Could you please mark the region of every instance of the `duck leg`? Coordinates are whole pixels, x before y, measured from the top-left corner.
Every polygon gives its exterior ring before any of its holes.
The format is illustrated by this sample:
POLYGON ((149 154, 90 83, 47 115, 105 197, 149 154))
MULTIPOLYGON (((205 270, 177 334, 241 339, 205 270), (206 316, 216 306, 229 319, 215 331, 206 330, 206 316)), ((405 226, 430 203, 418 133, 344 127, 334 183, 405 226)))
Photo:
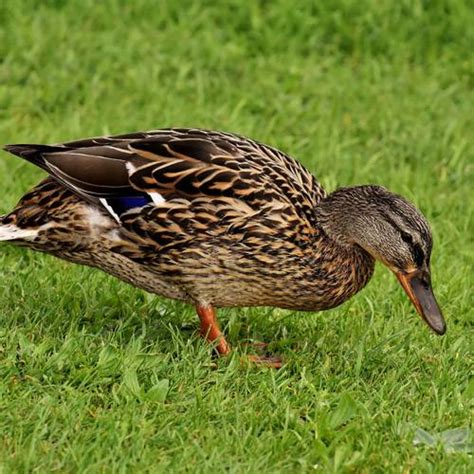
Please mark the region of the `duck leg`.
POLYGON ((211 306, 197 305, 196 310, 201 322, 200 332, 201 336, 211 343, 217 342, 216 349, 220 355, 226 355, 230 353, 230 347, 220 329, 217 320, 215 309, 211 306))
MULTIPOLYGON (((211 306, 197 305, 196 310, 201 322, 200 332, 201 336, 211 343, 217 343, 215 347, 219 355, 226 355, 230 353, 231 349, 219 327, 217 320, 215 309, 211 306)), ((282 365, 282 361, 279 357, 250 355, 246 357, 249 361, 258 365, 274 368, 280 368, 282 365)), ((265 343, 256 344, 261 348, 266 347, 265 343)))

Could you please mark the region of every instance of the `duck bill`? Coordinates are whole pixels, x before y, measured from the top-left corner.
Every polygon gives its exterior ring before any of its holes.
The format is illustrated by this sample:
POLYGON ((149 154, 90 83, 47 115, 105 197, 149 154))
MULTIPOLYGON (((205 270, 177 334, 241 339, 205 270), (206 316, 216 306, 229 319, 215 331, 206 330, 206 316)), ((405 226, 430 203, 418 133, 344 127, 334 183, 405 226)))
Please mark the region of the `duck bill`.
POLYGON ((446 324, 440 309, 435 298, 431 285, 430 276, 428 272, 423 270, 410 273, 406 273, 396 272, 396 276, 419 314, 432 330, 439 335, 443 335, 446 330, 446 324))

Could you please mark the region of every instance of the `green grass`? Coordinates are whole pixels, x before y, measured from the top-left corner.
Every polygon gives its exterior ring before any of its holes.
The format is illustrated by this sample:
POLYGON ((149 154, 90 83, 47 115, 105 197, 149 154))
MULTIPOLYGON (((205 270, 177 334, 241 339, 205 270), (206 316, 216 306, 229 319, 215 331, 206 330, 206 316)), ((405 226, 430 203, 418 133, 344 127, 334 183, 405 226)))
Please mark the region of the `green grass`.
MULTIPOLYGON (((358 183, 380 183, 416 202, 432 223, 435 242, 432 264, 435 289, 449 325, 445 338, 433 336, 414 311, 392 274, 380 266, 368 288, 338 309, 318 314, 299 314, 267 309, 222 310, 219 316, 235 352, 228 359, 212 360, 208 346, 196 336, 197 320, 191 307, 148 295, 96 271, 3 244, 0 251, 0 472, 367 472, 473 472, 472 454, 412 445, 416 426, 432 433, 471 425, 474 387, 472 380, 473 235, 472 56, 474 14, 467 1, 355 1, 326 2, 248 1, 40 1, 4 0, 0 5, 0 143, 53 142, 89 136, 173 126, 197 126, 238 132, 277 146, 299 158, 328 189, 358 183), (240 363, 248 340, 272 341, 272 350, 288 362, 280 372, 250 367, 240 363)), ((3 153, 0 162, 0 212, 8 210, 43 174, 29 164, 3 153)))

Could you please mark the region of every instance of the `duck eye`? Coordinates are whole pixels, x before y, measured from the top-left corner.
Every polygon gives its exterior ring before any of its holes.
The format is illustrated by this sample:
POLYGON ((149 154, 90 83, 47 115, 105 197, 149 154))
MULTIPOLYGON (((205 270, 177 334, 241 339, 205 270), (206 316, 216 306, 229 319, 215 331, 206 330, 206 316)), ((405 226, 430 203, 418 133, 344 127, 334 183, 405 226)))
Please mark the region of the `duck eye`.
POLYGON ((401 236, 402 240, 408 244, 412 245, 413 244, 413 240, 412 235, 406 232, 401 232, 401 236))

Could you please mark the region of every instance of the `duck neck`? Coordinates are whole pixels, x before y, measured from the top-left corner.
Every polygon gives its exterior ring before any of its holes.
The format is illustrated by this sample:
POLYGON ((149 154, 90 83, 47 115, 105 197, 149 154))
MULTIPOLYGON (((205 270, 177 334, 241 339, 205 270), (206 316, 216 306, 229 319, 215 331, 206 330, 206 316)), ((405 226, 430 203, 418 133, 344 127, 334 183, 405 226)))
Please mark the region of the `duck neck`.
MULTIPOLYGON (((363 288, 369 281, 373 274, 375 261, 370 254, 357 245, 341 243, 325 233, 323 229, 319 228, 314 241, 314 245, 308 248, 309 252, 305 264, 306 277, 301 280, 309 282, 306 309, 319 310, 333 308, 343 303, 363 288)), ((301 296, 305 293, 301 291, 301 296)))
POLYGON ((377 257, 377 254, 373 250, 371 243, 371 232, 368 228, 372 228, 375 218, 373 204, 370 199, 372 191, 376 186, 365 185, 338 189, 321 201, 315 210, 319 226, 329 238, 340 246, 349 250, 355 248, 362 249, 373 257, 377 257))
POLYGON ((315 210, 319 229, 319 235, 314 247, 312 267, 316 273, 315 278, 318 278, 327 295, 332 294, 328 301, 328 307, 332 307, 342 303, 363 288, 368 282, 373 274, 375 262, 374 258, 359 241, 359 231, 362 227, 357 200, 347 199, 347 195, 339 196, 340 190, 321 201, 315 210))

